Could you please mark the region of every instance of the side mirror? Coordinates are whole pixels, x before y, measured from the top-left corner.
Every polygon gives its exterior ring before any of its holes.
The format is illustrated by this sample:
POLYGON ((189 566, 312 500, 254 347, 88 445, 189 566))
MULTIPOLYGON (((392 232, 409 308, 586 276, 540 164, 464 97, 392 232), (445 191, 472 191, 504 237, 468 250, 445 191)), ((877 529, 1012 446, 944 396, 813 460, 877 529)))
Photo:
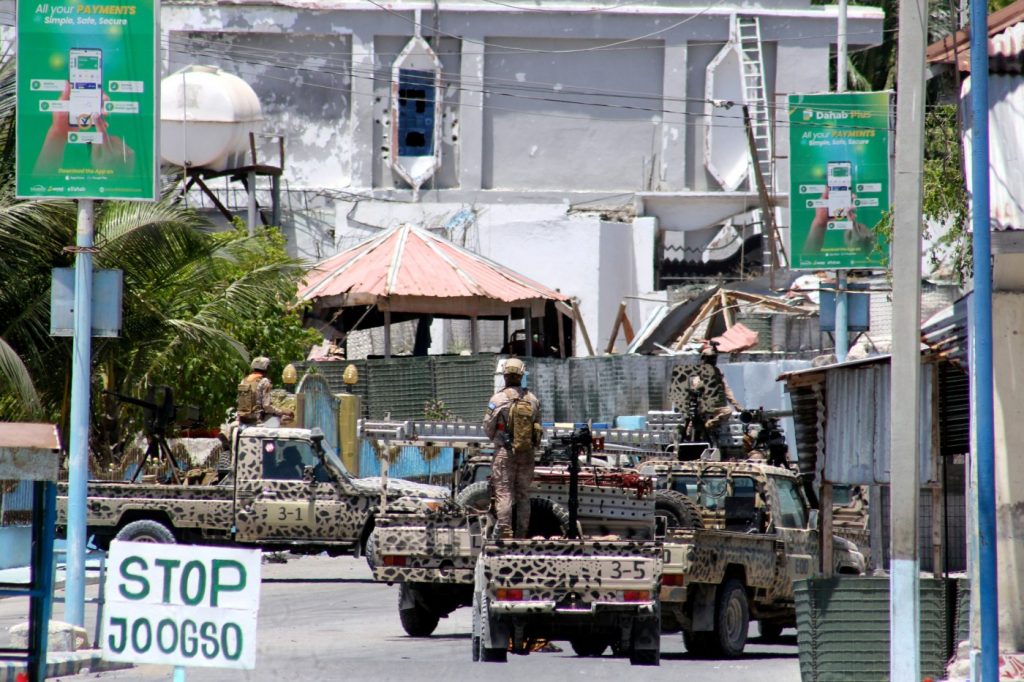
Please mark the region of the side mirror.
POLYGON ((303 482, 310 484, 315 482, 315 476, 314 467, 310 465, 303 466, 303 482))
POLYGON ((819 525, 819 510, 815 509, 811 509, 809 513, 808 524, 808 530, 816 530, 819 525))

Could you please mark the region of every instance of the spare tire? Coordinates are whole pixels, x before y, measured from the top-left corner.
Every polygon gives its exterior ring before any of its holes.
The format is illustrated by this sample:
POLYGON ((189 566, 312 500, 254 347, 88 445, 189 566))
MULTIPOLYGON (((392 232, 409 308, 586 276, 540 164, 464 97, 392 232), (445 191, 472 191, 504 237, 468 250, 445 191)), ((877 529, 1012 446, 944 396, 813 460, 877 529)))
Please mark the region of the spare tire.
MULTIPOLYGON (((558 536, 567 537, 569 528, 569 512, 565 507, 549 499, 548 498, 530 498, 531 508, 529 526, 527 537, 540 537, 549 538, 558 536)), ((513 519, 515 519, 515 510, 513 510, 513 519)))
POLYGON ((455 503, 469 513, 487 513, 491 508, 490 482, 485 480, 476 482, 468 486, 458 493, 455 498, 455 503))
MULTIPOLYGON (((530 499, 531 507, 530 521, 527 537, 541 536, 547 538, 567 535, 569 527, 569 513, 565 507, 547 498, 534 497, 530 499)), ((480 481, 469 485, 456 496, 455 503, 467 513, 488 514, 494 517, 491 502, 490 481, 480 481)), ((515 509, 513 506, 513 523, 516 517, 515 509)))
POLYGON ((700 509, 696 503, 687 496, 677 491, 670 490, 658 490, 654 492, 655 506, 655 515, 667 517, 667 528, 692 529, 700 529, 704 527, 700 509))

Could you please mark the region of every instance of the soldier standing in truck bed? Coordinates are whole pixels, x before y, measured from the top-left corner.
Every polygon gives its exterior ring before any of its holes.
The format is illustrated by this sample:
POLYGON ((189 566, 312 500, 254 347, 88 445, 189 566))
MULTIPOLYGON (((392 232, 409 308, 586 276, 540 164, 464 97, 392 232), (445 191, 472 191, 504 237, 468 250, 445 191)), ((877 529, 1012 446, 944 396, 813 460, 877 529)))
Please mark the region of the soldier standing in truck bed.
POLYGON ((514 537, 527 538, 530 512, 529 488, 533 480, 535 449, 540 441, 540 403, 536 395, 521 386, 526 366, 517 358, 505 359, 503 372, 505 388, 491 397, 483 421, 484 431, 494 444, 495 450, 491 478, 494 491, 498 538, 513 538, 512 509, 516 505, 516 521, 514 537))
POLYGON ((240 424, 260 424, 270 416, 281 416, 294 417, 293 412, 280 409, 273 405, 271 401, 271 395, 272 383, 266 375, 270 362, 269 358, 261 356, 253 359, 251 366, 251 373, 243 379, 238 388, 237 415, 240 424))

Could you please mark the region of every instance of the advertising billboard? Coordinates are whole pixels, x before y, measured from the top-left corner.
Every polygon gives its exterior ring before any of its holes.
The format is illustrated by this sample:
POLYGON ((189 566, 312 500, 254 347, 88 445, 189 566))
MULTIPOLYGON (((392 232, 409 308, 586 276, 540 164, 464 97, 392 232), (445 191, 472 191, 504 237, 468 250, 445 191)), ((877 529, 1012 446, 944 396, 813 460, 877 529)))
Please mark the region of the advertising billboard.
POLYGON ((157 198, 158 163, 157 130, 158 118, 157 37, 158 0, 128 0, 116 2, 17 0, 17 123, 16 194, 22 198, 73 198, 152 200, 157 198))
POLYGON ((875 229, 890 206, 890 92, 790 95, 788 108, 790 129, 790 240, 791 267, 796 270, 884 268, 888 260, 886 242, 875 229))

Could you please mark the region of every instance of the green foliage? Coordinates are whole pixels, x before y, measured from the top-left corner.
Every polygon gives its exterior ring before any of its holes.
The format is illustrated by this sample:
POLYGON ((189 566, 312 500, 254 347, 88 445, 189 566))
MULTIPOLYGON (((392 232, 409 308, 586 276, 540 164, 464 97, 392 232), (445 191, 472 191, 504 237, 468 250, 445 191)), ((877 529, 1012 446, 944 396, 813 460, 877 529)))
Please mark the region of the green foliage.
MULTIPOLYGON (((960 284, 970 277, 972 264, 972 245, 969 232, 968 196, 963 172, 962 151, 957 123, 957 113, 955 105, 934 105, 926 116, 925 127, 922 200, 922 237, 932 240, 932 249, 927 255, 936 271, 950 276, 960 284), (926 221, 943 226, 944 230, 937 230, 938 234, 930 234, 926 221)), ((875 230, 884 238, 883 252, 887 254, 893 237, 893 211, 887 211, 875 230)))
POLYGON ((929 254, 933 267, 949 271, 960 283, 971 276, 973 251, 969 231, 968 195, 963 169, 962 147, 957 120, 957 111, 954 105, 936 105, 926 115, 923 184, 923 214, 927 220, 948 225, 948 229, 935 240, 935 246, 929 254))
POLYGON ((442 399, 434 397, 425 402, 424 409, 424 419, 430 421, 456 421, 457 417, 454 412, 450 409, 442 399))
MULTIPOLYGON (((287 361, 304 358, 308 346, 321 340, 317 332, 301 328, 301 312, 293 308, 297 284, 306 268, 286 254, 283 236, 276 230, 261 230, 253 238, 239 228, 217 233, 203 216, 177 202, 170 186, 161 202, 96 202, 94 267, 122 269, 124 282, 123 327, 120 339, 93 339, 93 384, 94 427, 108 443, 133 430, 142 416, 137 408, 120 406, 98 394, 103 387, 142 397, 150 386, 166 384, 174 390, 177 404, 199 404, 208 422, 218 425, 235 399, 235 387, 246 371, 251 354, 269 354, 275 361, 271 368, 277 375, 287 361)), ((71 338, 49 336, 51 268, 73 266, 75 257, 64 248, 76 242, 76 204, 70 201, 22 201, 14 197, 14 63, 0 65, 0 351, 0 420, 34 418, 66 424, 69 406, 71 338)))

